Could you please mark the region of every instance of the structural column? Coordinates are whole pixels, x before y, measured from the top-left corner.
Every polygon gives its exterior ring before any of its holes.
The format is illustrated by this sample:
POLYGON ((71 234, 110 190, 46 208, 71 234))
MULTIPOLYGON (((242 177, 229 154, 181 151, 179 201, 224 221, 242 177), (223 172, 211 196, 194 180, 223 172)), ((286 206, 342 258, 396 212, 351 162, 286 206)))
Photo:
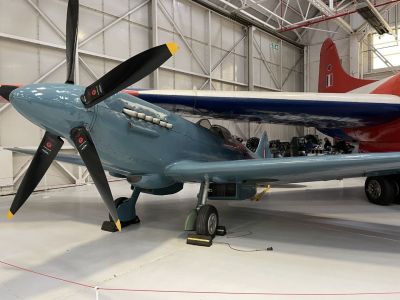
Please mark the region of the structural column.
POLYGON ((350 59, 349 67, 349 71, 350 75, 354 77, 359 78, 359 55, 360 49, 358 39, 356 34, 351 34, 349 40, 349 61, 350 59))
POLYGON ((250 91, 254 90, 254 77, 253 62, 254 54, 253 56, 253 51, 254 45, 253 47, 254 34, 254 30, 255 30, 254 26, 250 26, 249 28, 248 26, 248 39, 247 37, 248 45, 248 90, 250 91))
MULTIPOLYGON (((158 45, 158 0, 151 0, 151 11, 152 31, 152 47, 154 47, 158 45)), ((158 69, 153 72, 152 77, 152 85, 151 83, 152 88, 157 89, 158 89, 159 85, 159 71, 158 69)))

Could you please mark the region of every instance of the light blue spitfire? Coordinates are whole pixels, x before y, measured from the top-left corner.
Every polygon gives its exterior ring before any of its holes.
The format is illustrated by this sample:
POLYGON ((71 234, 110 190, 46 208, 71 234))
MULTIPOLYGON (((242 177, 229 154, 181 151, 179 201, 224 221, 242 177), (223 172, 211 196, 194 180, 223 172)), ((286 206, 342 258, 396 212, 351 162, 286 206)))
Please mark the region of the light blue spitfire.
MULTIPOLYGON (((11 206, 8 216, 12 218, 29 197, 54 159, 65 162, 86 166, 110 214, 110 222, 103 224, 105 229, 116 230, 139 221, 135 211, 135 204, 141 192, 159 195, 173 194, 181 190, 185 182, 196 182, 201 183, 197 206, 188 217, 185 230, 194 230, 201 235, 215 236, 219 222, 217 208, 208 204, 208 200, 245 200, 257 195, 257 186, 275 182, 289 183, 338 179, 363 176, 384 176, 389 182, 400 170, 400 153, 336 155, 275 159, 271 158, 266 133, 262 137, 254 152, 248 149, 225 128, 211 123, 205 118, 195 124, 166 109, 125 93, 124 89, 148 75, 178 51, 177 44, 171 43, 152 48, 129 59, 89 86, 83 87, 74 85, 74 68, 78 14, 78 1, 69 0, 67 23, 67 79, 65 84, 33 84, 22 87, 0 86, 0 95, 9 100, 18 111, 32 122, 47 130, 36 152, 18 148, 11 150, 35 155, 11 206), (117 177, 126 179, 133 191, 130 198, 113 199, 104 170, 117 177), (79 154, 74 155, 59 153, 65 139, 78 149, 79 154)), ((398 197, 393 192, 377 188, 366 193, 378 197, 398 197)))

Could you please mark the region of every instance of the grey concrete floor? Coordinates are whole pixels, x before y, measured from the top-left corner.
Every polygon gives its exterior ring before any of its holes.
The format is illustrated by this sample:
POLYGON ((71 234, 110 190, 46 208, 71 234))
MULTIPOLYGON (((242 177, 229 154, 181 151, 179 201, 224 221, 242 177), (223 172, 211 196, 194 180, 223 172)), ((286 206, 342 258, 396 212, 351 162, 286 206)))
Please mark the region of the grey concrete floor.
MULTIPOLYGON (((260 202, 236 202, 230 201, 212 202, 219 210, 221 222, 228 227, 229 234, 225 237, 217 237, 213 246, 209 248, 186 245, 183 226, 186 215, 195 204, 198 185, 188 184, 179 194, 166 196, 141 195, 137 209, 142 223, 113 234, 101 231, 100 226, 107 214, 94 186, 61 189, 33 194, 26 204, 10 222, 5 217, 12 199, 11 195, 0 198, 0 260, 54 276, 95 286, 114 288, 240 292, 309 293, 384 292, 400 291, 400 206, 379 207, 369 204, 364 198, 362 178, 340 182, 310 183, 276 187, 260 202), (274 251, 265 251, 266 247, 273 247, 274 251)), ((0 299, 96 299, 94 290, 43 277, 0 264, 0 299)), ((355 299, 400 299, 400 295, 329 296, 276 296, 194 294, 106 291, 100 290, 98 299, 355 299)), ((122 181, 111 183, 114 197, 129 195, 129 185, 122 181)))

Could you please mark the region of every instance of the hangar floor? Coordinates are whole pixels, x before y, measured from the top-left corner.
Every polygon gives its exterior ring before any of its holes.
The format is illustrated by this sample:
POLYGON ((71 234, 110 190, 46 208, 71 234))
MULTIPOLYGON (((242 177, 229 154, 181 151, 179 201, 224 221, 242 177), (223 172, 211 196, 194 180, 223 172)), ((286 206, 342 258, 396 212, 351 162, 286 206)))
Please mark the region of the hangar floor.
MULTIPOLYGON (((98 290, 99 299, 306 299, 320 299, 322 295, 310 295, 320 293, 399 292, 400 264, 400 206, 379 207, 367 203, 364 197, 361 179, 349 180, 276 187, 261 202, 216 202, 223 224, 227 226, 229 233, 227 237, 217 237, 213 246, 209 248, 186 245, 182 229, 186 215, 194 205, 198 186, 190 183, 178 194, 164 197, 141 195, 138 205, 138 213, 143 222, 114 235, 100 231, 99 226, 107 214, 93 185, 35 193, 12 222, 0 218, 0 261, 67 280, 104 288, 114 288, 148 290, 143 292, 98 290), (206 292, 227 292, 227 294, 201 293, 186 293, 191 291, 206 292), (266 247, 273 247, 273 251, 265 251, 266 247), (261 293, 278 293, 269 296, 261 293), (293 293, 308 295, 287 295, 293 293)), ((2 264, 0 266, 0 299, 96 299, 94 289, 43 276, 2 264)), ((125 182, 115 182, 110 185, 115 197, 125 196, 131 191, 125 182)), ((400 294, 375 294, 356 297, 362 299, 399 299, 400 294)), ((0 197, 0 216, 6 216, 12 196, 0 197)), ((354 299, 354 295, 331 295, 323 299, 354 299)))

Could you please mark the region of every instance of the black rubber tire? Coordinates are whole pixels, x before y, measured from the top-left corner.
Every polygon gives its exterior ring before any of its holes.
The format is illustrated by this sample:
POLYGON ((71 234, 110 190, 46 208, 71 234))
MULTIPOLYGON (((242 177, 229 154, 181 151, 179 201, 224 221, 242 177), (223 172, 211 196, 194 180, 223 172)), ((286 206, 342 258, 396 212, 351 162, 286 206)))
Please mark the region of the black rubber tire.
MULTIPOLYGON (((128 200, 128 198, 126 197, 120 197, 114 200, 115 206, 117 208, 124 202, 128 200)), ((111 215, 109 213, 109 220, 112 222, 114 222, 111 215)))
POLYGON ((400 175, 391 175, 390 178, 394 187, 395 196, 393 204, 400 204, 400 175))
POLYGON ((382 176, 378 177, 368 177, 365 182, 365 192, 367 197, 370 202, 374 204, 386 206, 391 204, 395 201, 396 191, 396 187, 393 180, 390 176, 382 176))
POLYGON ((213 237, 215 237, 219 221, 218 213, 216 208, 214 206, 205 204, 207 205, 205 205, 201 206, 198 212, 197 218, 196 221, 196 230, 197 234, 202 235, 207 235, 213 237), (215 226, 210 226, 215 229, 210 231, 210 229, 209 222, 210 218, 216 218, 216 222, 215 226))

